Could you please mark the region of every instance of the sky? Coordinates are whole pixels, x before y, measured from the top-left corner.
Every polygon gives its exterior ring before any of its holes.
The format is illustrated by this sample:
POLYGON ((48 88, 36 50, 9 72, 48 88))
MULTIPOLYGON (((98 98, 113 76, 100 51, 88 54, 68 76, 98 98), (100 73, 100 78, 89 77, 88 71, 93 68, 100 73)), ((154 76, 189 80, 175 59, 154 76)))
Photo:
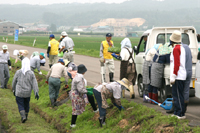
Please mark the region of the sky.
POLYGON ((10 4, 14 5, 15 4, 24 4, 39 5, 47 5, 57 3, 57 4, 60 3, 71 3, 75 2, 80 3, 93 3, 98 2, 113 3, 121 3, 125 1, 129 1, 127 0, 0 0, 0 4, 10 4))

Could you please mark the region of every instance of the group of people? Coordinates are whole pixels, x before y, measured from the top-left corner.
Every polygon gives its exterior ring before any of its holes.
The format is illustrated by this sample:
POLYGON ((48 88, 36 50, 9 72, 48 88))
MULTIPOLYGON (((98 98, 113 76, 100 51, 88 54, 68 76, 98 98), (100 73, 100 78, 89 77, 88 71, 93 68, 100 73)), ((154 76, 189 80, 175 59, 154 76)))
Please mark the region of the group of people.
MULTIPOLYGON (((109 106, 106 101, 109 97, 114 105, 120 110, 124 109, 121 103, 120 97, 125 97, 125 90, 130 91, 130 98, 135 98, 134 87, 137 75, 134 59, 134 52, 129 38, 126 38, 121 41, 121 49, 120 54, 117 54, 108 52, 108 47, 114 47, 114 44, 112 40, 112 34, 106 34, 106 40, 101 42, 100 49, 100 57, 102 79, 101 83, 94 86, 94 88, 86 88, 87 84, 87 80, 84 78, 84 74, 88 71, 85 65, 81 64, 77 66, 74 62, 73 51, 74 44, 72 39, 68 37, 65 31, 61 33, 59 41, 55 40, 55 36, 51 33, 47 52, 47 56, 49 59, 49 65, 50 69, 46 77, 47 81, 46 82, 49 86, 49 95, 52 107, 57 106, 57 100, 61 84, 60 80, 61 76, 65 78, 66 83, 65 87, 68 88, 68 78, 72 79, 71 90, 69 93, 72 105, 72 112, 71 127, 75 127, 76 125, 77 116, 82 114, 85 110, 85 107, 89 102, 92 107, 94 112, 99 112, 100 117, 99 118, 100 126, 105 125, 106 115, 106 110, 109 106), (113 57, 121 61, 120 70, 120 80, 114 81, 114 62, 113 57), (106 82, 105 77, 105 67, 108 66, 110 82, 106 82), (60 53, 63 52, 64 54, 63 58, 58 59, 58 53, 60 53), (97 100, 98 108, 96 107, 94 98, 97 100)), ((148 96, 152 99, 158 102, 158 90, 162 85, 162 77, 165 63, 170 63, 170 68, 171 72, 170 77, 170 82, 172 85, 172 93, 174 104, 174 115, 181 119, 185 119, 185 113, 188 101, 189 101, 189 85, 192 73, 192 59, 191 52, 188 46, 181 43, 181 31, 175 31, 170 37, 170 45, 164 44, 157 44, 146 52, 145 60, 143 68, 143 75, 145 75, 143 80, 144 88, 144 97, 148 96)), ((39 91, 37 81, 33 71, 37 68, 40 75, 41 73, 39 66, 45 64, 45 53, 34 52, 29 60, 27 50, 19 50, 17 54, 18 58, 22 61, 21 69, 16 72, 12 82, 13 93, 16 97, 16 100, 21 117, 22 124, 27 120, 29 111, 29 106, 31 91, 34 90, 35 98, 39 100, 39 91)), ((1 67, 0 72, 1 88, 7 88, 7 83, 9 79, 9 69, 11 69, 11 64, 9 56, 8 47, 4 44, 2 47, 3 51, 0 51, 0 63, 1 67)), ((148 102, 145 98, 143 102, 148 102)))
POLYGON ((170 37, 170 43, 162 44, 155 44, 152 49, 147 50, 144 63, 143 66, 143 79, 144 88, 143 97, 143 101, 145 102, 149 102, 153 104, 155 103, 146 99, 145 96, 147 96, 157 102, 159 102, 158 99, 158 89, 163 87, 163 82, 164 68, 165 64, 170 64, 170 83, 172 86, 173 108, 172 106, 171 110, 167 111, 167 113, 174 113, 173 117, 174 116, 175 116, 179 119, 184 119, 186 118, 185 113, 187 109, 187 105, 189 101, 189 95, 190 83, 192 75, 192 56, 191 51, 188 45, 184 44, 182 44, 181 40, 181 32, 177 30, 175 30, 170 37))

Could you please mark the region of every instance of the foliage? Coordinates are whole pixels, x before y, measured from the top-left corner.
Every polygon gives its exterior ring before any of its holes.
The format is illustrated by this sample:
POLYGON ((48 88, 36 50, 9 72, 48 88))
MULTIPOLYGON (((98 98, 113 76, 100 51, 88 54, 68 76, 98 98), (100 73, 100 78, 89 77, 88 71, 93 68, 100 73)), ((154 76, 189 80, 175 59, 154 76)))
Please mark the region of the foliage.
MULTIPOLYGON (((101 42, 106 39, 104 38, 106 37, 98 36, 73 36, 69 35, 73 40, 75 45, 74 49, 76 53, 77 54, 86 55, 95 57, 99 57, 100 47, 101 42)), ((36 47, 46 49, 47 49, 47 45, 49 40, 49 35, 44 35, 46 36, 19 36, 19 41, 16 41, 15 44, 25 45, 26 46, 30 46, 32 47, 34 39, 36 38, 35 48, 36 47)), ((125 38, 119 37, 114 37, 112 38, 115 47, 121 47, 120 44, 120 42, 125 38)), ((131 41, 133 46, 137 45, 139 41, 139 38, 129 38, 131 41)), ((8 37, 8 43, 14 43, 14 37, 12 36, 5 36, 3 37, 8 37)), ((55 37, 58 41, 60 35, 56 34, 55 33, 55 37)), ((1 42, 5 42, 5 40, 2 40, 3 36, 0 36, 0 40, 1 42)))
POLYGON ((108 50, 108 52, 115 53, 119 54, 121 50, 121 48, 117 47, 109 47, 108 50))

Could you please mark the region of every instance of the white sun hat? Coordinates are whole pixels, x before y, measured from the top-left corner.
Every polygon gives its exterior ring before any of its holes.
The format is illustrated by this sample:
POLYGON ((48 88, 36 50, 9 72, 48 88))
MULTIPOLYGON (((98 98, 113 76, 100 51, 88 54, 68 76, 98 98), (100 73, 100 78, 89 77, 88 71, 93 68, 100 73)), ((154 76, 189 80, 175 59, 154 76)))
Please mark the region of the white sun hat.
POLYGON ((172 42, 181 43, 181 32, 177 30, 175 30, 170 37, 170 39, 172 42))
POLYGON ((60 34, 63 36, 67 36, 68 34, 64 31, 60 34))

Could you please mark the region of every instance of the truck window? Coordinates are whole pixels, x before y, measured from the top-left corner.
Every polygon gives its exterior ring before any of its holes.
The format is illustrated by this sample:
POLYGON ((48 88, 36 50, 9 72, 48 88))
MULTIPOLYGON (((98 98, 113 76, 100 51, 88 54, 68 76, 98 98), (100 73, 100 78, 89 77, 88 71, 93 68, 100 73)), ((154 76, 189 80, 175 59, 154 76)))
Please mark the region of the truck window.
MULTIPOLYGON (((165 40, 165 33, 160 33, 162 34, 158 34, 156 43, 158 44, 159 43, 166 44, 164 43, 169 43, 169 39, 171 35, 171 33, 168 33, 167 36, 167 40, 165 40)), ((189 45, 190 44, 189 39, 189 38, 188 34, 184 33, 182 33, 182 43, 185 44, 189 45)))
POLYGON ((146 48, 147 36, 143 36, 145 37, 142 37, 141 42, 139 46, 139 52, 145 52, 146 48))

